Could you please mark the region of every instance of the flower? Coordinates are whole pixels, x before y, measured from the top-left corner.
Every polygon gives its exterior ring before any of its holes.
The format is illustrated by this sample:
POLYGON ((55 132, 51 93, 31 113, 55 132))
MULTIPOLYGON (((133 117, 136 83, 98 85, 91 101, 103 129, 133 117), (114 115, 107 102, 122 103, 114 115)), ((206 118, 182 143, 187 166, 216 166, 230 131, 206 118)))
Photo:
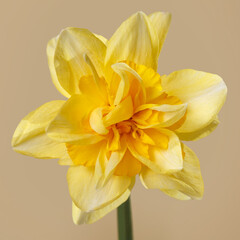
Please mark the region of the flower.
POLYGON ((73 28, 67 28, 49 42, 47 48, 48 62, 53 82, 57 88, 68 100, 59 100, 48 102, 26 116, 17 127, 12 140, 12 145, 15 151, 38 158, 59 158, 59 165, 69 165, 67 176, 69 190, 73 203, 73 219, 76 224, 95 222, 127 200, 134 185, 136 175, 139 175, 144 186, 149 189, 159 189, 171 197, 182 200, 201 198, 204 190, 198 158, 193 151, 181 142, 200 139, 208 135, 215 129, 219 122, 217 116, 226 98, 227 88, 221 77, 217 75, 189 69, 176 71, 168 75, 161 76, 156 72, 158 57, 167 33, 171 18, 169 13, 158 12, 148 15, 142 12, 138 12, 122 23, 112 37, 108 40, 85 29, 73 28))

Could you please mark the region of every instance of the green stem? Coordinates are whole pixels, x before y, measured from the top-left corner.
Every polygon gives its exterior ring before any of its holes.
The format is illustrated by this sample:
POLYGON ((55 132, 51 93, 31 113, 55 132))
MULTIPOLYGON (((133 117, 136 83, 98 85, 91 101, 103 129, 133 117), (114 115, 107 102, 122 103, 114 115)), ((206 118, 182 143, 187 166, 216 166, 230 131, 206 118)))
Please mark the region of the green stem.
POLYGON ((118 219, 118 239, 121 240, 133 240, 132 226, 131 213, 131 207, 130 198, 129 196, 128 200, 118 207, 117 211, 118 219))

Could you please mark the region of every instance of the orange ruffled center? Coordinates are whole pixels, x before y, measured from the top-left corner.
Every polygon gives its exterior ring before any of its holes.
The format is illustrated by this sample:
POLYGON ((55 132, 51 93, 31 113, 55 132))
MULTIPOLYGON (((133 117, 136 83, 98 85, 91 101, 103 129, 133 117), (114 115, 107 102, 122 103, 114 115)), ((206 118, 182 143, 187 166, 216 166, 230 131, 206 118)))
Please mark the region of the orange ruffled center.
MULTIPOLYGON (((104 106, 100 106, 92 111, 88 117, 90 126, 93 132, 103 137, 102 141, 92 145, 79 145, 70 143, 66 144, 69 155, 75 165, 83 165, 89 167, 95 167, 97 160, 103 151, 105 155, 105 159, 109 160, 114 152, 124 152, 119 162, 115 168, 114 174, 120 176, 134 176, 140 172, 143 164, 132 154, 128 147, 128 143, 140 144, 142 154, 149 158, 149 146, 157 146, 163 149, 167 149, 169 138, 165 134, 160 134, 157 140, 151 137, 151 128, 161 128, 161 123, 166 121, 166 112, 160 110, 155 106, 166 105, 179 105, 183 103, 175 96, 168 96, 161 88, 161 80, 159 75, 153 70, 142 66, 138 66, 129 62, 128 64, 138 75, 134 74, 130 71, 125 72, 125 79, 119 74, 113 73, 114 80, 112 80, 108 90, 100 91, 100 95, 103 93, 108 95, 103 98, 108 99, 108 104, 104 106), (93 146, 92 154, 89 152, 93 146)), ((173 125, 179 125, 182 121, 176 121, 173 125)), ((104 89, 104 86, 100 86, 100 90, 104 89)))

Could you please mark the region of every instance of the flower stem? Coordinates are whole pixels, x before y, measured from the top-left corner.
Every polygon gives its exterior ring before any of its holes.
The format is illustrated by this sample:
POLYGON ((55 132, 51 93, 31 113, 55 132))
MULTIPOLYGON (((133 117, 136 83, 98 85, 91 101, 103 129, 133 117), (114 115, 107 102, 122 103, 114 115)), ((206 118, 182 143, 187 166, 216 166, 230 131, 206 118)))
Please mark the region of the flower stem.
POLYGON ((118 207, 117 211, 118 219, 118 239, 121 240, 133 240, 132 228, 131 211, 131 207, 130 198, 129 196, 128 200, 118 207))

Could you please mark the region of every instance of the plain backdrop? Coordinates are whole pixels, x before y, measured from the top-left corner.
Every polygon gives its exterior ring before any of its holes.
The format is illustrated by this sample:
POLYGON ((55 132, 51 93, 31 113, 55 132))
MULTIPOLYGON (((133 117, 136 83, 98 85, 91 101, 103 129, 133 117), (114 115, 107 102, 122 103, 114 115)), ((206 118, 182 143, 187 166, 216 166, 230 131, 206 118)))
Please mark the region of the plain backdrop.
POLYGON ((173 240, 214 240, 239 239, 240 231, 240 185, 239 138, 240 128, 239 119, 240 81, 239 77, 240 33, 240 0, 182 0, 112 1, 35 0, 9 1, 0 2, 0 64, 1 68, 0 91, 1 118, 0 131, 1 155, 0 178, 0 240, 86 240, 117 239, 116 211, 112 212, 95 224, 78 226, 73 225, 71 214, 71 200, 69 196, 66 180, 67 167, 59 166, 56 160, 44 160, 31 158, 13 152, 10 144, 12 135, 19 121, 28 113, 47 101, 64 98, 57 91, 51 81, 46 58, 46 46, 49 39, 57 35, 64 27, 71 26, 85 28, 109 38, 122 21, 137 11, 141 10, 149 14, 155 11, 168 11, 172 13, 172 22, 160 57, 158 70, 160 74, 167 74, 175 70, 190 68, 218 74, 224 79, 228 87, 228 98, 220 114, 221 124, 208 138, 187 144, 198 154, 205 184, 205 193, 202 201, 179 201, 166 196, 158 190, 146 190, 138 180, 132 194, 132 211, 134 223, 134 235, 136 240, 173 240))

